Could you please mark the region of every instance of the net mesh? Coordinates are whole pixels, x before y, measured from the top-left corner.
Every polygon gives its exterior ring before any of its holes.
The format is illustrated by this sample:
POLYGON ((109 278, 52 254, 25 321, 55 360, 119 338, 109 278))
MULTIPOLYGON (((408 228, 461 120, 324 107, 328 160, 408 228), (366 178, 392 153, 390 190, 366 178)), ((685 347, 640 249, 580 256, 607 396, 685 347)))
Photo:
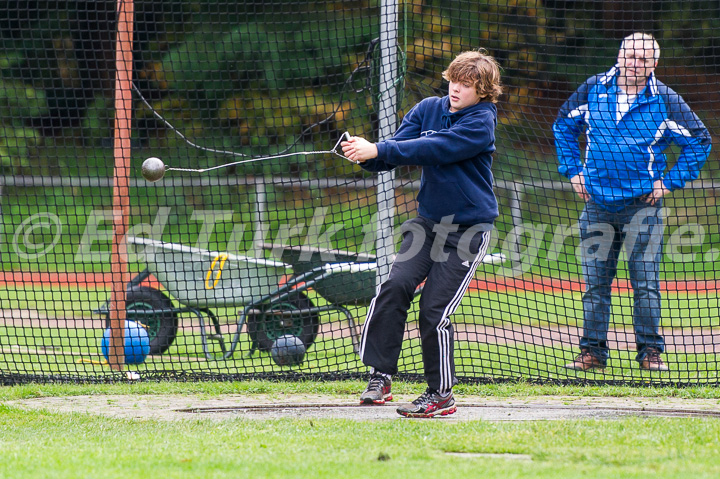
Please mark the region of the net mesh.
MULTIPOLYGON (((124 194, 129 202, 126 262, 131 278, 125 293, 124 371, 138 372, 140 378, 198 379, 359 377, 367 373, 357 354, 362 326, 380 274, 386 273, 404 221, 416 216, 421 168, 397 167, 392 174, 371 174, 332 153, 275 157, 286 153, 329 151, 346 132, 375 141, 389 137, 410 108, 425 97, 446 95, 448 84, 440 75, 459 52, 483 47, 500 62, 505 92, 499 104, 493 171, 500 210, 488 259, 480 265, 453 317, 456 374, 461 381, 511 380, 661 384, 717 384, 719 335, 716 277, 720 262, 716 203, 719 165, 713 151, 695 179, 664 198, 664 246, 660 266, 661 313, 651 315, 664 341, 662 358, 669 372, 649 372, 639 367, 636 334, 653 335, 632 322, 640 309, 623 250, 610 297, 607 368, 579 371, 564 367, 578 356, 584 327, 593 333, 582 304, 587 281, 582 272, 580 227, 584 204, 559 172, 553 127, 563 104, 590 77, 610 70, 617 61, 621 39, 636 31, 653 32, 662 50, 655 76, 679 94, 711 133, 717 128, 720 11, 716 1, 509 2, 412 0, 403 2, 183 1, 134 1, 132 128, 128 192, 113 188, 117 11, 116 1, 4 2, 0 19, 0 219, 0 376, 5 383, 32 381, 111 381, 126 377, 109 367, 113 306, 109 299, 117 272, 112 263, 113 195, 124 194), (237 154, 260 160, 202 173, 169 170, 159 182, 147 182, 140 173, 144 159, 155 156, 172 168, 204 169, 239 160, 237 154)), ((423 376, 417 297, 410 308, 398 371, 407 378, 423 376)), ((668 171, 683 156, 681 146, 668 148, 668 171)))

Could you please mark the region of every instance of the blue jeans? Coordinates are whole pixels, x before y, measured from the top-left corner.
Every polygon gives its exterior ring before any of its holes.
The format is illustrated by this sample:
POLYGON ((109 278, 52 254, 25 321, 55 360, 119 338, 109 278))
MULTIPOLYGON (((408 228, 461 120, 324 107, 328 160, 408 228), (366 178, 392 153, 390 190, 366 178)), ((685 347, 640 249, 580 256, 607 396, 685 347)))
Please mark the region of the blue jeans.
POLYGON ((584 329, 580 344, 580 348, 588 348, 592 354, 605 363, 608 357, 607 337, 610 320, 612 296, 612 283, 617 273, 618 259, 621 248, 625 244, 630 281, 634 292, 633 319, 638 354, 635 359, 642 362, 650 346, 664 352, 664 339, 659 333, 659 325, 661 314, 661 297, 659 281, 663 242, 663 220, 660 212, 662 201, 652 206, 637 199, 633 203, 616 212, 608 211, 591 200, 586 204, 579 221, 581 241, 582 270, 586 284, 586 290, 583 296, 584 329))

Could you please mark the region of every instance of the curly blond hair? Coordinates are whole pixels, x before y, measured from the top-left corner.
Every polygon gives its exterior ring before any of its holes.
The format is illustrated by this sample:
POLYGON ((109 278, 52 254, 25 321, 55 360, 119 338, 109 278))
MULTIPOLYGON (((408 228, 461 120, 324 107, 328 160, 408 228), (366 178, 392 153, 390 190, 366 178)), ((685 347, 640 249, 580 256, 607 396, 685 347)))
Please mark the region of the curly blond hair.
POLYGON ((460 54, 452 61, 448 67, 442 74, 443 78, 448 81, 473 84, 482 101, 497 103, 503 91, 501 83, 500 66, 497 61, 484 50, 479 48, 479 50, 467 51, 460 54))

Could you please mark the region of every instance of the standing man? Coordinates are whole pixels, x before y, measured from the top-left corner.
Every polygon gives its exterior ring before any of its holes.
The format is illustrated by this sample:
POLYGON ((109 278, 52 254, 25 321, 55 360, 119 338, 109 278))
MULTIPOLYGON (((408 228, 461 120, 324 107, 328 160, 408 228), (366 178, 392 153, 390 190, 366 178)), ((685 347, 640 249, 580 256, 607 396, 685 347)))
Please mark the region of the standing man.
POLYGON ((637 350, 636 359, 642 369, 656 371, 669 370, 661 358, 665 343, 659 332, 661 297, 659 282, 662 247, 663 222, 661 210, 663 196, 696 179, 710 152, 711 140, 708 130, 678 94, 658 80, 654 74, 660 54, 659 45, 651 34, 635 33, 623 39, 616 64, 610 71, 589 78, 563 105, 553 126, 560 173, 570 179, 573 189, 586 204, 580 218, 582 269, 587 288, 583 296, 584 329, 580 344, 580 355, 564 367, 581 371, 606 368, 608 356, 607 338, 611 309, 611 286, 616 274, 620 249, 625 242, 629 275, 634 294, 633 319, 637 350), (666 172, 667 158, 663 152, 672 142, 682 149, 674 166, 666 172), (586 146, 583 164, 578 139, 584 132, 586 146))

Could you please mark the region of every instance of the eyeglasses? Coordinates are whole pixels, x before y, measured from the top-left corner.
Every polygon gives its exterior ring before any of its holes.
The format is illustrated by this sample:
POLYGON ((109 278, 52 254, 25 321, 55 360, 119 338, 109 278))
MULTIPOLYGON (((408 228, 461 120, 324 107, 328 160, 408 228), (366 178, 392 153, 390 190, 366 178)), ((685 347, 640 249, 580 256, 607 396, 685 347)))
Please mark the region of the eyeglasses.
POLYGON ((626 50, 620 53, 620 58, 627 61, 632 60, 643 62, 644 64, 651 65, 656 61, 652 53, 648 56, 642 54, 643 50, 626 50))

